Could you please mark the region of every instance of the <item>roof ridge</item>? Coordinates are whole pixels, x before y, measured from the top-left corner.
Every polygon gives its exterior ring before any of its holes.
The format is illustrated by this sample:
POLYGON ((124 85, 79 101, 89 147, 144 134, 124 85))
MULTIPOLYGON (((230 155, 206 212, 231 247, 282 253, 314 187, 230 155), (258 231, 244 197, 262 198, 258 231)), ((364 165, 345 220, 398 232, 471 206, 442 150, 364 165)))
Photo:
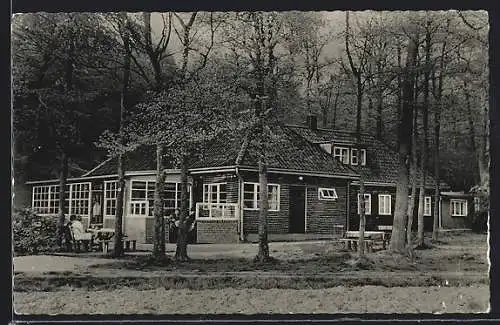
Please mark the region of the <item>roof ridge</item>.
MULTIPOLYGON (((316 128, 315 130, 311 129, 313 131, 326 131, 342 133, 355 135, 353 134, 357 133, 354 131, 338 130, 323 128, 316 128)), ((310 129, 310 127, 306 125, 305 125, 285 124, 286 127, 310 129)), ((370 136, 368 137, 376 138, 375 136, 369 133, 366 133, 362 132, 361 135, 364 136, 370 136)))
POLYGON ((95 167, 89 171, 85 173, 82 175, 81 176, 81 177, 85 177, 87 176, 96 170, 101 167, 108 162, 114 158, 112 157, 110 157, 100 163, 95 167))
POLYGON ((250 142, 249 137, 250 139, 251 130, 248 130, 245 135, 244 139, 241 146, 235 161, 235 165, 240 165, 243 160, 244 157, 250 142))

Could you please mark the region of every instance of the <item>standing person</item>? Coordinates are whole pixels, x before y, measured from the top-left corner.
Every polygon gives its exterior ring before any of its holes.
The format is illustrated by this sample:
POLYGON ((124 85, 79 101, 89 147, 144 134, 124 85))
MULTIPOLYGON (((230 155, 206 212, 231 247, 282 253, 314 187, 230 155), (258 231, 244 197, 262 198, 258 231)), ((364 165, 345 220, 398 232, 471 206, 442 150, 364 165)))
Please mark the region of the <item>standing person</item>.
POLYGON ((66 247, 66 251, 69 252, 73 251, 72 247, 73 241, 71 233, 71 226, 72 222, 70 220, 66 219, 66 222, 64 226, 64 242, 66 247))
POLYGON ((169 229, 169 242, 172 243, 176 243, 177 241, 178 234, 179 220, 179 216, 180 210, 176 208, 170 216, 169 229))
POLYGON ((94 198, 94 204, 93 202, 92 212, 94 220, 94 223, 102 223, 102 219, 101 217, 102 213, 101 209, 101 205, 98 198, 94 198))

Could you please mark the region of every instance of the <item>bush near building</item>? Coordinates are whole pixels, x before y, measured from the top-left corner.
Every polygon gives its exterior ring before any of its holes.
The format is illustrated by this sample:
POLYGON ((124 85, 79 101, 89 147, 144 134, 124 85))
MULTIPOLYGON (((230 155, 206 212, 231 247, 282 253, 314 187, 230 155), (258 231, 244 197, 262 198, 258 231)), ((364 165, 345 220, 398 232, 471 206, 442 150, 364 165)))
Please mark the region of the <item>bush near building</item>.
POLYGON ((24 209, 23 210, 15 211, 13 215, 13 232, 14 254, 17 255, 36 255, 42 253, 57 251, 56 231, 57 233, 57 220, 54 216, 49 217, 37 215, 32 209, 24 209))

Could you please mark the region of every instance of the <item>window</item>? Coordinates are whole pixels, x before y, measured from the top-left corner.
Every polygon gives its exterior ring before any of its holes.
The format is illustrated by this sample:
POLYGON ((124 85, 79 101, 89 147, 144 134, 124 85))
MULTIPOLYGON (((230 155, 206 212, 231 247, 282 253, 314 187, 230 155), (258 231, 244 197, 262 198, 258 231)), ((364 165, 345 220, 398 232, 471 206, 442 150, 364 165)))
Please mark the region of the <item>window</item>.
POLYGON ((334 188, 319 188, 318 191, 318 199, 321 200, 326 200, 333 201, 338 198, 336 191, 334 188))
MULTIPOLYGON (((82 215, 89 215, 90 209, 90 192, 91 186, 89 182, 83 183, 67 184, 65 194, 65 209, 69 214, 82 215)), ((44 186, 36 186, 33 188, 32 207, 40 214, 57 214, 59 205, 59 185, 48 185, 44 186)))
POLYGON ((345 164, 349 164, 350 163, 349 156, 349 148, 343 147, 334 147, 334 158, 338 159, 340 161, 345 164))
POLYGON ((115 216, 116 214, 117 202, 117 186, 118 182, 116 181, 108 181, 104 182, 104 207, 105 205, 104 214, 106 216, 115 216))
MULTIPOLYGON (((176 209, 181 207, 181 183, 176 183, 170 182, 172 183, 165 183, 164 188, 164 214, 170 214, 176 209)), ((188 196, 191 189, 188 185, 188 196)))
POLYGON ((466 216, 467 214, 467 201, 462 199, 451 199, 450 204, 451 212, 451 216, 466 216))
MULTIPOLYGON (((258 183, 249 183, 245 182, 243 190, 244 194, 244 209, 251 210, 255 210, 259 209, 260 187, 258 183)), ((268 195, 269 211, 279 211, 280 201, 279 203, 280 188, 278 184, 268 184, 268 195)))
POLYGON ((358 150, 354 148, 352 148, 351 151, 351 165, 357 165, 358 163, 358 150))
POLYGON ((74 184, 70 184, 70 205, 69 212, 71 216, 71 214, 80 215, 89 215, 90 209, 90 183, 78 183, 74 184))
POLYGON ((432 209, 431 206, 431 198, 430 196, 426 196, 424 199, 424 216, 431 216, 432 209))
POLYGON ((366 149, 361 149, 361 165, 364 166, 366 165, 366 149))
MULTIPOLYGON (((143 215, 154 216, 154 194, 156 185, 156 181, 131 181, 130 202, 130 213, 133 215, 143 215)), ((181 183, 166 182, 164 185, 163 194, 163 202, 164 214, 170 214, 172 211, 181 206, 181 183)), ((190 186, 188 186, 188 196, 190 191, 190 186)))
POLYGON ((227 189, 226 191, 227 184, 225 183, 214 183, 210 184, 204 184, 203 189, 203 203, 226 203, 227 201, 227 189))
POLYGON ((45 186, 33 186, 32 206, 35 211, 40 214, 58 214, 58 209, 59 189, 59 185, 49 185, 45 186))
MULTIPOLYGON (((365 215, 371 215, 371 194, 364 194, 365 202, 365 215)), ((360 195, 358 192, 358 214, 360 214, 360 208, 361 210, 360 201, 360 195)))
POLYGON ((481 210, 480 201, 481 203, 480 198, 481 197, 476 196, 474 198, 474 210, 475 212, 479 212, 481 210))
POLYGON ((385 194, 382 194, 378 195, 379 203, 378 201, 379 212, 378 210, 379 215, 391 215, 391 195, 385 194))

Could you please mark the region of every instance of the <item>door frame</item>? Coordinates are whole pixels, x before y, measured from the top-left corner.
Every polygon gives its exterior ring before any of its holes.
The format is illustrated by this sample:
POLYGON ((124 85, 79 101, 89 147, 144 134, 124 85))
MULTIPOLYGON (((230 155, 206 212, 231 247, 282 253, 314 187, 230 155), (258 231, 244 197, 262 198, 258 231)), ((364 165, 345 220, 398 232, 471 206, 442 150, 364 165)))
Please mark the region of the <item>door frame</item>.
POLYGON ((289 200, 289 233, 291 233, 290 230, 290 225, 291 227, 290 220, 291 209, 290 206, 290 191, 292 187, 303 188, 304 190, 304 233, 307 233, 307 223, 308 219, 307 214, 307 192, 308 190, 307 185, 303 184, 296 185, 294 184, 290 184, 289 187, 289 196, 288 194, 289 200))

